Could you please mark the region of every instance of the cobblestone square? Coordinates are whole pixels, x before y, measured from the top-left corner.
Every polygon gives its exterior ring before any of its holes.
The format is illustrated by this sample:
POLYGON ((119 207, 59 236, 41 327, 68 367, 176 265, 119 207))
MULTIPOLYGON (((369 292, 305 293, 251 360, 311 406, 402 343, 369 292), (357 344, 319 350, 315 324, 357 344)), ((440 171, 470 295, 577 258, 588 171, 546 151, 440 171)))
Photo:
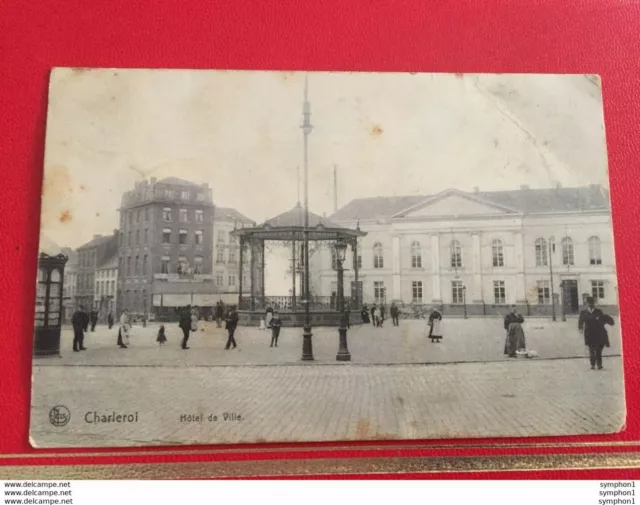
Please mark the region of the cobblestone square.
POLYGON ((404 320, 398 328, 353 327, 349 334, 352 363, 336 363, 337 333, 336 328, 314 328, 315 363, 300 362, 301 329, 284 329, 278 348, 269 348, 269 333, 252 328, 238 329, 238 350, 224 351, 225 332, 211 324, 190 338, 191 350, 180 350, 178 328, 167 324, 168 344, 161 349, 155 342, 156 326, 134 328, 130 349, 115 347, 115 331, 100 327, 84 339, 88 350, 81 353, 70 353, 70 331, 63 331, 63 358, 34 361, 31 430, 32 442, 39 447, 115 446, 396 439, 427 439, 475 437, 540 436, 618 432, 624 424, 625 409, 619 334, 611 330, 612 347, 608 351, 603 372, 590 370, 575 320, 555 323, 533 319, 526 322, 527 345, 540 353, 541 358, 509 360, 502 355, 503 335, 499 319, 468 320, 450 320, 442 344, 432 344, 424 336, 422 322, 404 320), (138 423, 91 422, 95 412, 101 415, 138 413, 138 423), (53 426, 48 415, 55 405, 64 405, 72 415, 67 425, 53 426))

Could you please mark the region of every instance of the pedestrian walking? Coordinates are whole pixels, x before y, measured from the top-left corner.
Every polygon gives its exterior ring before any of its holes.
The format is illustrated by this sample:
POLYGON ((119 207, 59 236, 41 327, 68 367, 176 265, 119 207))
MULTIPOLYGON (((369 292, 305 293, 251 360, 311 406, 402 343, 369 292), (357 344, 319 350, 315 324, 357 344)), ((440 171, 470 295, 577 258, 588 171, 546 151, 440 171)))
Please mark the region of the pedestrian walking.
POLYGON ((271 326, 270 322, 274 315, 274 310, 271 306, 267 306, 266 310, 265 311, 265 316, 264 320, 265 324, 265 328, 271 328, 271 326))
POLYGON ((117 345, 121 348, 128 348, 129 341, 130 335, 130 322, 128 310, 125 309, 121 315, 119 323, 118 336, 117 345))
POLYGON ((97 311, 93 310, 92 312, 91 310, 90 316, 91 332, 95 332, 95 328, 97 324, 98 320, 98 315, 97 311))
POLYGON ((370 311, 371 315, 371 319, 372 325, 377 326, 377 324, 375 316, 375 312, 377 308, 375 303, 374 303, 371 308, 370 311))
POLYGON ((215 315, 217 328, 221 328, 221 326, 222 320, 224 316, 224 312, 222 304, 221 300, 217 302, 215 310, 215 315))
POLYGON ((433 342, 439 343, 443 337, 442 328, 442 313, 435 307, 430 314, 427 324, 429 328, 428 336, 431 340, 432 344, 433 342))
POLYGON ((185 350, 190 348, 187 345, 191 329, 192 322, 191 317, 191 307, 187 306, 181 311, 180 315, 179 326, 183 333, 183 337, 181 345, 181 348, 185 350))
POLYGON ((90 315, 90 313, 85 311, 86 310, 82 309, 84 313, 85 317, 84 318, 84 333, 88 332, 89 330, 91 320, 90 315))
POLYGON ((595 307, 595 300, 593 296, 586 299, 587 304, 587 308, 580 313, 578 326, 580 331, 584 333, 584 338, 585 344, 589 349, 590 362, 592 371, 593 369, 603 370, 602 359, 602 352, 604 347, 610 347, 608 335, 605 325, 613 326, 614 322, 613 318, 605 313, 600 309, 595 307))
POLYGON ((158 339, 156 339, 160 346, 165 344, 167 340, 165 333, 165 329, 164 325, 161 325, 158 331, 157 338, 158 339))
POLYGON ((522 326, 524 319, 517 311, 517 307, 512 304, 510 313, 505 316, 504 321, 504 328, 507 333, 504 354, 512 358, 517 358, 517 351, 526 349, 526 345, 524 332, 522 326))
POLYGON ((380 327, 382 327, 385 319, 386 317, 386 308, 384 304, 380 304, 379 310, 380 308, 380 327))
POLYGON ((270 327, 272 332, 271 343, 270 347, 273 347, 275 342, 275 347, 279 346, 278 345, 278 339, 280 331, 282 325, 282 321, 280 317, 279 313, 277 310, 273 312, 273 315, 270 321, 270 327))
POLYGON ((73 351, 78 352, 86 349, 83 344, 84 340, 84 333, 86 330, 88 323, 88 314, 84 311, 84 307, 80 305, 79 310, 73 313, 72 320, 72 325, 74 333, 73 346, 73 351))
POLYGON ((374 306, 373 314, 374 326, 377 327, 381 327, 382 325, 380 310, 378 307, 374 306))
POLYGON ((225 350, 229 350, 232 345, 234 350, 237 346, 234 336, 237 327, 238 321, 238 314, 236 310, 235 311, 235 306, 231 306, 227 315, 226 320, 226 328, 228 332, 228 340, 225 347, 225 350))
POLYGON ((392 304, 390 308, 390 314, 392 318, 393 327, 394 326, 399 326, 399 309, 395 303, 396 302, 392 302, 392 304))
POLYGON ((112 329, 114 322, 113 314, 110 311, 107 317, 108 329, 112 329))
POLYGON ((361 315, 362 323, 364 324, 368 324, 370 323, 369 310, 366 304, 362 307, 361 311, 361 315))

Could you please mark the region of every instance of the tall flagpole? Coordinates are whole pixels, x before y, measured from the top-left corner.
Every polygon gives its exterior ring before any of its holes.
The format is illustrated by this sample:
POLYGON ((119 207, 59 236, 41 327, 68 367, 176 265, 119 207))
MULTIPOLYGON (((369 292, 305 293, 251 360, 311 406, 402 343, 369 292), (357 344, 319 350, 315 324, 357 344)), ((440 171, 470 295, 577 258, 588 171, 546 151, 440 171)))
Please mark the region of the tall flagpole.
POLYGON ((311 122, 311 107, 308 97, 308 73, 305 77, 303 112, 303 123, 301 127, 303 132, 304 146, 304 209, 305 213, 304 224, 304 293, 305 317, 303 331, 303 339, 302 360, 309 361, 314 359, 313 352, 310 313, 310 299, 309 280, 310 276, 309 267, 309 216, 308 193, 308 138, 313 129, 311 122))
POLYGON ((336 213, 338 209, 338 192, 337 171, 337 165, 334 165, 333 181, 334 183, 334 213, 336 213))

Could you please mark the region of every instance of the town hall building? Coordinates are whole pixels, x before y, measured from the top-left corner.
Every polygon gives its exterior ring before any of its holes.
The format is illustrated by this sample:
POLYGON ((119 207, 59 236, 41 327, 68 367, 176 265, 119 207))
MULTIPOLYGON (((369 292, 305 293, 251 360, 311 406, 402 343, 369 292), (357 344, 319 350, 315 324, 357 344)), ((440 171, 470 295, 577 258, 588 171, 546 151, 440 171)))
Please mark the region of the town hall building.
MULTIPOLYGON (((525 314, 551 314, 551 300, 555 298, 557 311, 568 315, 578 313, 586 296, 595 296, 598 304, 611 312, 617 312, 617 289, 610 204, 607 191, 597 184, 584 187, 537 189, 522 186, 519 190, 466 192, 451 189, 429 196, 379 197, 353 200, 329 218, 335 224, 368 232, 358 243, 359 278, 365 303, 392 303, 440 306, 449 314, 504 314, 508 305, 515 304, 525 314)), ((336 275, 330 247, 325 247, 322 253, 314 256, 316 294, 332 296, 336 289, 336 275)), ((353 266, 345 261, 345 294, 349 295, 354 275, 353 266)))

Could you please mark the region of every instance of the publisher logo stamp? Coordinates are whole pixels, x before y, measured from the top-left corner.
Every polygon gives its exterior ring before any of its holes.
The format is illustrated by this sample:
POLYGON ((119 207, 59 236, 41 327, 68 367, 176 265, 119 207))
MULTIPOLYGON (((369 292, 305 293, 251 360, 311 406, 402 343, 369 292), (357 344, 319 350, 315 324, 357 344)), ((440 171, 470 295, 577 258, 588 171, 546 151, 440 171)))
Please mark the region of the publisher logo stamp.
POLYGON ((59 405, 52 408, 49 413, 49 418, 50 422, 53 426, 60 427, 65 426, 69 422, 71 415, 69 410, 66 406, 59 405))

